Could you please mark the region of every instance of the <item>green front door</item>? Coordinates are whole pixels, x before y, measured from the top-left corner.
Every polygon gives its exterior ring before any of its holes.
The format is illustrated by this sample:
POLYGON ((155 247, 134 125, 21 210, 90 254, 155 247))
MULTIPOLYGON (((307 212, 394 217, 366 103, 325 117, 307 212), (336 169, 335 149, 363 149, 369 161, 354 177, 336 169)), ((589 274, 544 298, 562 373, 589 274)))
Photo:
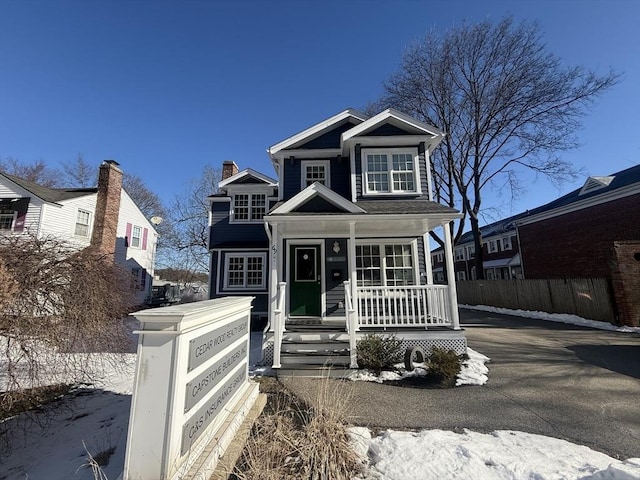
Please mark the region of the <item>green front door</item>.
POLYGON ((290 316, 321 316, 321 286, 320 263, 320 247, 313 245, 290 245, 290 262, 289 271, 290 287, 289 291, 290 305, 290 316))

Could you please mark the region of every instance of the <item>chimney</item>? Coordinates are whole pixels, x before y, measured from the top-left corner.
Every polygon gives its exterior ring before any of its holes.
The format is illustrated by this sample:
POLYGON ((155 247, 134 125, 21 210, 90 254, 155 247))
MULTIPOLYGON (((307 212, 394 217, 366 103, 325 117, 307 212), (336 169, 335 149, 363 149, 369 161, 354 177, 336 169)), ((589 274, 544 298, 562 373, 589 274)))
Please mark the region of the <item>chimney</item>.
POLYGON ((234 161, 228 160, 227 161, 223 161, 222 172, 222 179, 223 181, 232 176, 238 173, 239 170, 237 165, 236 165, 234 161))
POLYGON ((110 257, 112 260, 115 259, 115 253, 118 221, 123 175, 116 161, 112 160, 104 160, 99 169, 98 188, 94 224, 91 243, 99 252, 110 257))

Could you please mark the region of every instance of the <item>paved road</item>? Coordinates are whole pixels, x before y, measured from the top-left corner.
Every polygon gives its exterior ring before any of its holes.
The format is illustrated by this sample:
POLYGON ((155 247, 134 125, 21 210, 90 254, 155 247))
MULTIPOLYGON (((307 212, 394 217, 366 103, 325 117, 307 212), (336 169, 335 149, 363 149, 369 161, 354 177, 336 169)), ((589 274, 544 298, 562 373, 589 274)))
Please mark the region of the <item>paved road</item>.
MULTIPOLYGON (((491 357, 489 383, 480 387, 468 386, 442 390, 407 388, 363 382, 333 382, 328 388, 335 389, 335 398, 351 396, 349 415, 352 423, 373 428, 418 429, 423 428, 456 430, 464 428, 485 432, 504 429, 524 431, 565 439, 620 458, 640 457, 640 335, 604 331, 550 322, 462 309, 461 315, 470 348, 491 357)), ((318 380, 295 378, 284 380, 290 388, 302 395, 314 397, 318 380)))

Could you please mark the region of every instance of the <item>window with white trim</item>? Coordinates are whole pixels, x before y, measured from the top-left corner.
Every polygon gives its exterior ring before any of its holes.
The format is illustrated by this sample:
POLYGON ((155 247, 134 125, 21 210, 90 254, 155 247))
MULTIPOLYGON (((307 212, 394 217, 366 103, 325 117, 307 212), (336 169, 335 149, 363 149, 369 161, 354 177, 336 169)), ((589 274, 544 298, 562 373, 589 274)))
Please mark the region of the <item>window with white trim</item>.
POLYGON ((488 243, 488 253, 493 253, 498 251, 498 248, 496 240, 490 240, 488 243))
POLYGON ((234 194, 232 203, 233 213, 232 218, 234 222, 260 222, 266 213, 266 194, 260 194, 255 193, 251 194, 234 194))
POLYGON ((139 226, 133 225, 132 227, 131 236, 131 240, 130 247, 137 248, 141 248, 142 228, 139 226))
POLYGON ((362 149, 363 186, 365 193, 372 194, 391 193, 391 194, 414 193, 420 193, 417 160, 418 156, 416 149, 362 149))
POLYGON ((88 237, 90 232, 90 220, 91 214, 89 211, 78 209, 75 227, 74 235, 82 237, 88 237))
POLYGON ((458 261, 462 261, 465 259, 464 254, 464 249, 462 248, 456 248, 455 251, 455 260, 458 261))
POLYGON ((456 279, 459 281, 465 281, 466 279, 466 272, 464 271, 460 271, 456 272, 456 279))
POLYGON ((466 247, 467 254, 467 258, 470 259, 474 259, 475 257, 475 245, 470 245, 466 247))
POLYGON ((512 250, 512 244, 511 237, 509 236, 503 238, 503 250, 512 250))
POLYGON ((306 161, 302 163, 302 179, 301 188, 303 189, 311 185, 316 182, 320 183, 330 188, 330 173, 329 167, 330 165, 328 161, 306 161))
POLYGON ((225 274, 224 287, 227 289, 264 289, 266 284, 265 275, 266 254, 227 254, 225 262, 225 274))
POLYGON ((17 216, 17 212, 8 211, 10 212, 0 212, 0 230, 7 230, 12 231, 14 223, 17 216))
POLYGON ((437 260, 439 263, 443 262, 443 253, 441 252, 437 254, 437 260))
POLYGON ((411 285, 415 283, 413 254, 411 244, 371 244, 369 245, 356 245, 356 269, 358 286, 390 286, 411 285))

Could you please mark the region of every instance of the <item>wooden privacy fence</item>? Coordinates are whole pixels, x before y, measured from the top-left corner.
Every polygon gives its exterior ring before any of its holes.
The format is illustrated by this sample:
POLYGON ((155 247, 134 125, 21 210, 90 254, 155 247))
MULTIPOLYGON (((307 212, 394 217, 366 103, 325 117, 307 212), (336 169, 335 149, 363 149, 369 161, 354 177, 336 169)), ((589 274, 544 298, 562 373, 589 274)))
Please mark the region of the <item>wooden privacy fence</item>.
POLYGON ((489 280, 463 281, 457 282, 459 304, 484 305, 513 309, 573 314, 584 318, 615 323, 615 310, 608 278, 585 278, 583 279, 547 279, 489 280))

